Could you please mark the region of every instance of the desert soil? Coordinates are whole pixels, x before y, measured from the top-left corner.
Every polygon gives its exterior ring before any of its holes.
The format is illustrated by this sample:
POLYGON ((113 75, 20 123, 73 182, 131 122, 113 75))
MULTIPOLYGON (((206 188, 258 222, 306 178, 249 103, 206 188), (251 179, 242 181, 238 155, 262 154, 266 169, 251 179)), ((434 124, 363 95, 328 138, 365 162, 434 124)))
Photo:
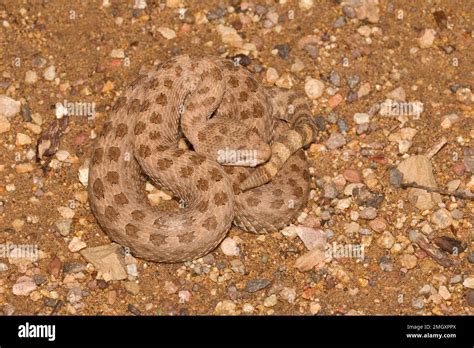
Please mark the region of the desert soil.
MULTIPOLYGON (((474 145, 473 141, 474 5, 472 1, 303 0, 217 1, 154 0, 128 1, 25 1, 5 0, 0 3, 0 220, 0 311, 5 315, 33 314, 174 315, 231 314, 347 315, 374 314, 472 315, 474 303, 473 240, 474 145), (182 264, 158 264, 137 259, 111 243, 90 210, 87 197, 87 165, 95 139, 116 100, 140 73, 179 53, 200 53, 228 57, 249 69, 262 84, 297 90, 307 95, 320 131, 318 141, 306 150, 311 161, 312 195, 304 212, 284 231, 258 236, 232 228, 224 245, 202 259, 182 264), (75 105, 66 116, 58 103, 80 103, 88 112, 75 105), (402 186, 410 181, 440 193, 402 186), (32 246, 38 259, 18 253, 32 246), (104 246, 104 255, 93 254, 97 246, 104 246)), ((175 208, 178 201, 148 184, 149 201, 175 208)))

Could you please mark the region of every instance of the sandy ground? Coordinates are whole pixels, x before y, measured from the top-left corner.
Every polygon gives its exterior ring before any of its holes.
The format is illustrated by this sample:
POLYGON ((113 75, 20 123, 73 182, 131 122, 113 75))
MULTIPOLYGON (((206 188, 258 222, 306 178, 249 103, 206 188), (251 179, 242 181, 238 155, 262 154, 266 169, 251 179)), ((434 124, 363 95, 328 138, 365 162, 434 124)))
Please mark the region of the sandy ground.
MULTIPOLYGON (((361 7, 354 1, 159 1, 5 1, 0 2, 0 164, 0 275, 0 310, 6 315, 29 314, 184 315, 207 314, 285 314, 296 315, 419 314, 472 315, 474 302, 473 251, 473 140, 474 4, 470 1, 360 1, 361 7), (104 275, 100 266, 83 257, 84 250, 111 243, 89 209, 83 174, 95 138, 115 101, 141 70, 150 68, 173 55, 196 52, 238 58, 266 86, 275 85, 307 93, 321 129, 318 142, 307 150, 312 162, 313 194, 304 213, 288 229, 260 237, 234 229, 228 234, 239 250, 224 253, 220 247, 203 259, 175 265, 149 263, 110 248, 117 273, 104 275), (38 141, 43 145, 57 112, 57 102, 86 105, 85 114, 76 108, 53 156, 36 162, 38 141), (334 257, 319 263, 322 251, 309 251, 307 245, 321 237, 323 231, 334 257), (441 190, 441 194, 411 191, 401 187, 401 174, 420 184, 441 190), (39 250, 39 260, 17 257, 13 252, 31 245, 39 250), (363 247, 363 257, 347 251, 339 256, 333 253, 340 246, 363 247), (294 263, 303 256, 310 265, 308 271, 297 268, 294 263), (406 114, 395 108, 385 109, 388 99, 405 108, 406 114), (412 105, 423 105, 423 112, 413 115, 412 105), (438 144, 444 145, 439 151, 432 150, 438 144)), ((173 199, 162 204, 177 204, 173 199)))

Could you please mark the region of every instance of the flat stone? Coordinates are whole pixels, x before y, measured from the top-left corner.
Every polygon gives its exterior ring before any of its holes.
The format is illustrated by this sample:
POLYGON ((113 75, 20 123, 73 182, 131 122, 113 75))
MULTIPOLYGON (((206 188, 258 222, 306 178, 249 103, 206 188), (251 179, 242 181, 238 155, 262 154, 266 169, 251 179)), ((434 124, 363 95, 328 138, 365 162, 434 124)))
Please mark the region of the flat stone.
POLYGON ((0 134, 8 132, 11 128, 11 124, 10 123, 6 117, 2 115, 0 115, 0 134))
POLYGON ((38 78, 37 73, 34 71, 30 70, 25 73, 25 83, 28 84, 33 84, 37 82, 38 78))
POLYGON ((172 39, 176 38, 176 32, 172 29, 165 27, 159 27, 157 30, 164 38, 168 40, 172 40, 172 39))
POLYGON ((177 292, 178 290, 178 288, 173 282, 169 281, 165 281, 165 283, 163 287, 164 291, 168 294, 173 294, 177 292))
POLYGON ((400 261, 402 266, 407 269, 413 269, 417 264, 417 257, 414 255, 409 254, 405 254, 401 256, 400 261))
POLYGON ((16 138, 16 145, 19 146, 31 145, 32 144, 32 140, 31 137, 25 134, 21 133, 17 133, 16 138))
POLYGON ((451 298, 451 294, 445 285, 441 285, 438 290, 439 295, 445 300, 449 300, 451 298))
POLYGON ((404 102, 406 99, 406 93, 403 87, 398 87, 385 95, 389 99, 401 102, 404 102))
MULTIPOLYGON (((414 183, 432 188, 437 188, 436 180, 435 179, 431 162, 426 156, 420 155, 416 155, 408 158, 399 164, 397 168, 403 175, 403 183, 414 183)), ((410 188, 408 191, 408 195, 409 201, 421 210, 427 210, 432 208, 437 203, 441 202, 441 198, 439 194, 434 192, 430 193, 425 190, 416 188, 410 188)))
POLYGON ((124 258, 121 252, 122 248, 119 244, 110 244, 84 249, 80 251, 81 255, 89 262, 93 264, 98 273, 97 278, 102 279, 106 281, 127 279, 127 271, 126 273, 124 258))
POLYGON ((138 283, 135 281, 128 281, 124 283, 124 287, 127 292, 133 295, 137 295, 140 291, 140 287, 138 283))
POLYGON ((69 235, 72 224, 72 219, 61 219, 56 221, 54 226, 57 232, 58 232, 63 236, 68 236, 68 233, 69 235))
POLYGON ((377 209, 376 209, 373 207, 366 207, 360 212, 360 216, 362 219, 371 220, 375 219, 377 215, 377 209))
POLYGON ((45 70, 43 74, 43 78, 48 81, 51 81, 55 79, 56 75, 56 73, 55 66, 51 66, 46 69, 45 70))
POLYGON ((393 235, 388 231, 385 231, 378 240, 377 243, 380 247, 387 249, 390 249, 393 245, 395 241, 395 239, 393 235))
POLYGON ((325 260, 326 256, 324 250, 318 247, 316 247, 311 250, 298 258, 295 263, 295 267, 301 272, 309 271, 314 268, 318 268, 323 266, 325 264, 325 260))
POLYGON ((386 230, 387 228, 387 223, 385 219, 381 217, 376 217, 375 219, 369 222, 369 224, 370 228, 377 232, 382 232, 386 230))
POLYGON ((471 276, 471 277, 466 278, 463 282, 463 286, 471 289, 474 289, 474 277, 471 276))
POLYGON ((81 250, 87 247, 87 244, 79 238, 74 236, 68 246, 68 249, 72 252, 76 252, 81 250))
POLYGON ((451 128, 453 124, 459 121, 459 116, 453 113, 454 114, 449 114, 442 117, 441 122, 441 126, 443 129, 447 129, 451 128))
POLYGON ((266 298, 265 297, 264 303, 263 303, 265 307, 273 307, 277 304, 278 300, 276 295, 274 294, 272 294, 272 295, 266 298))
POLYGON ((346 140, 342 134, 337 132, 333 133, 332 133, 326 142, 326 146, 330 149, 334 149, 339 148, 345 145, 346 144, 346 140))
POLYGON ((9 119, 13 117, 19 113, 21 109, 21 103, 5 95, 0 95, 0 116, 7 118, 5 119, 9 119))
POLYGON ((361 175, 359 171, 355 169, 345 169, 342 174, 343 176, 348 182, 353 183, 361 183, 362 181, 361 175))
POLYGON ((474 307, 474 290, 469 289, 469 290, 466 291, 466 300, 467 304, 471 307, 474 307))
POLYGON ((21 296, 25 296, 29 295, 32 291, 36 290, 36 285, 33 279, 27 276, 22 276, 17 279, 17 281, 13 286, 12 291, 14 295, 21 296))
POLYGON ((316 247, 324 247, 326 240, 326 234, 323 230, 319 229, 315 229, 301 225, 296 227, 296 233, 303 242, 308 250, 310 250, 316 247))
POLYGON ((236 314, 236 305, 233 301, 229 300, 225 300, 218 302, 214 310, 215 314, 220 315, 232 315, 236 314))
POLYGON ((452 224, 453 220, 451 215, 449 211, 443 208, 441 208, 434 212, 431 217, 431 221, 437 229, 444 229, 448 227, 452 224))
POLYGON ((432 47, 434 41, 436 37, 436 31, 433 29, 425 29, 422 34, 420 38, 418 39, 418 43, 420 48, 424 49, 432 47))
POLYGON ((355 123, 359 125, 369 123, 370 121, 370 115, 366 113, 355 113, 354 115, 354 119, 355 123))

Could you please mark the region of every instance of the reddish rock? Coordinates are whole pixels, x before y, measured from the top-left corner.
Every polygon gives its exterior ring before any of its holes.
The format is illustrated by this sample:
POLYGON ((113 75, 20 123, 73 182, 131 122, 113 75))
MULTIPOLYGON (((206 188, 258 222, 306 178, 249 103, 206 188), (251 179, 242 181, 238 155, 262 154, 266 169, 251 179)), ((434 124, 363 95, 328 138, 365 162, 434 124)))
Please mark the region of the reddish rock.
POLYGON ((329 107, 332 109, 339 105, 343 100, 344 99, 341 94, 338 93, 333 96, 329 98, 328 103, 329 107))
POLYGON ((360 173, 358 170, 354 169, 345 169, 342 174, 347 181, 351 183, 360 183, 362 182, 360 173))
POLYGON ((460 176, 464 175, 465 171, 465 166, 463 162, 458 162, 453 166, 453 170, 456 175, 460 176))
POLYGON ((50 275, 56 279, 58 279, 61 271, 62 265, 62 263, 58 257, 56 257, 49 263, 48 267, 48 271, 50 275))
POLYGON ((385 156, 381 155, 376 155, 370 158, 370 159, 375 162, 381 164, 386 164, 388 163, 388 159, 385 156))
POLYGON ((301 297, 304 299, 309 300, 313 300, 316 296, 316 288, 312 287, 309 287, 304 290, 303 291, 301 297))
POLYGON ((387 228, 387 223, 385 219, 381 217, 377 217, 369 223, 370 228, 377 232, 382 232, 386 230, 387 228))

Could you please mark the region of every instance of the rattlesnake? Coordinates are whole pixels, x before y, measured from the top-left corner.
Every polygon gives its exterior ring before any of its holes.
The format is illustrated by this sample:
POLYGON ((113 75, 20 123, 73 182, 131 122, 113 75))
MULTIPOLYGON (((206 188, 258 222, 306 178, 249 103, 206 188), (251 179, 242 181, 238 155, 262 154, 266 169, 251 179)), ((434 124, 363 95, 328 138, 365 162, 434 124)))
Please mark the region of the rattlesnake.
POLYGON ((248 70, 228 59, 182 55, 161 64, 135 80, 113 107, 110 118, 105 124, 93 150, 89 174, 90 205, 99 223, 111 239, 126 247, 137 257, 158 262, 179 262, 201 257, 216 247, 225 236, 233 222, 242 229, 257 233, 277 230, 287 225, 306 203, 309 191, 309 179, 308 164, 302 147, 314 141, 316 130, 309 107, 304 100, 295 93, 278 89, 266 89, 253 78, 248 70), (144 173, 155 183, 167 189, 186 203, 177 211, 164 211, 147 203, 140 176, 144 173), (233 163, 226 158, 226 154, 235 155, 235 151, 254 156, 244 156, 243 162, 233 163), (178 141, 183 134, 194 148, 187 150, 178 147, 178 141), (251 167, 267 161, 256 168, 251 167))

